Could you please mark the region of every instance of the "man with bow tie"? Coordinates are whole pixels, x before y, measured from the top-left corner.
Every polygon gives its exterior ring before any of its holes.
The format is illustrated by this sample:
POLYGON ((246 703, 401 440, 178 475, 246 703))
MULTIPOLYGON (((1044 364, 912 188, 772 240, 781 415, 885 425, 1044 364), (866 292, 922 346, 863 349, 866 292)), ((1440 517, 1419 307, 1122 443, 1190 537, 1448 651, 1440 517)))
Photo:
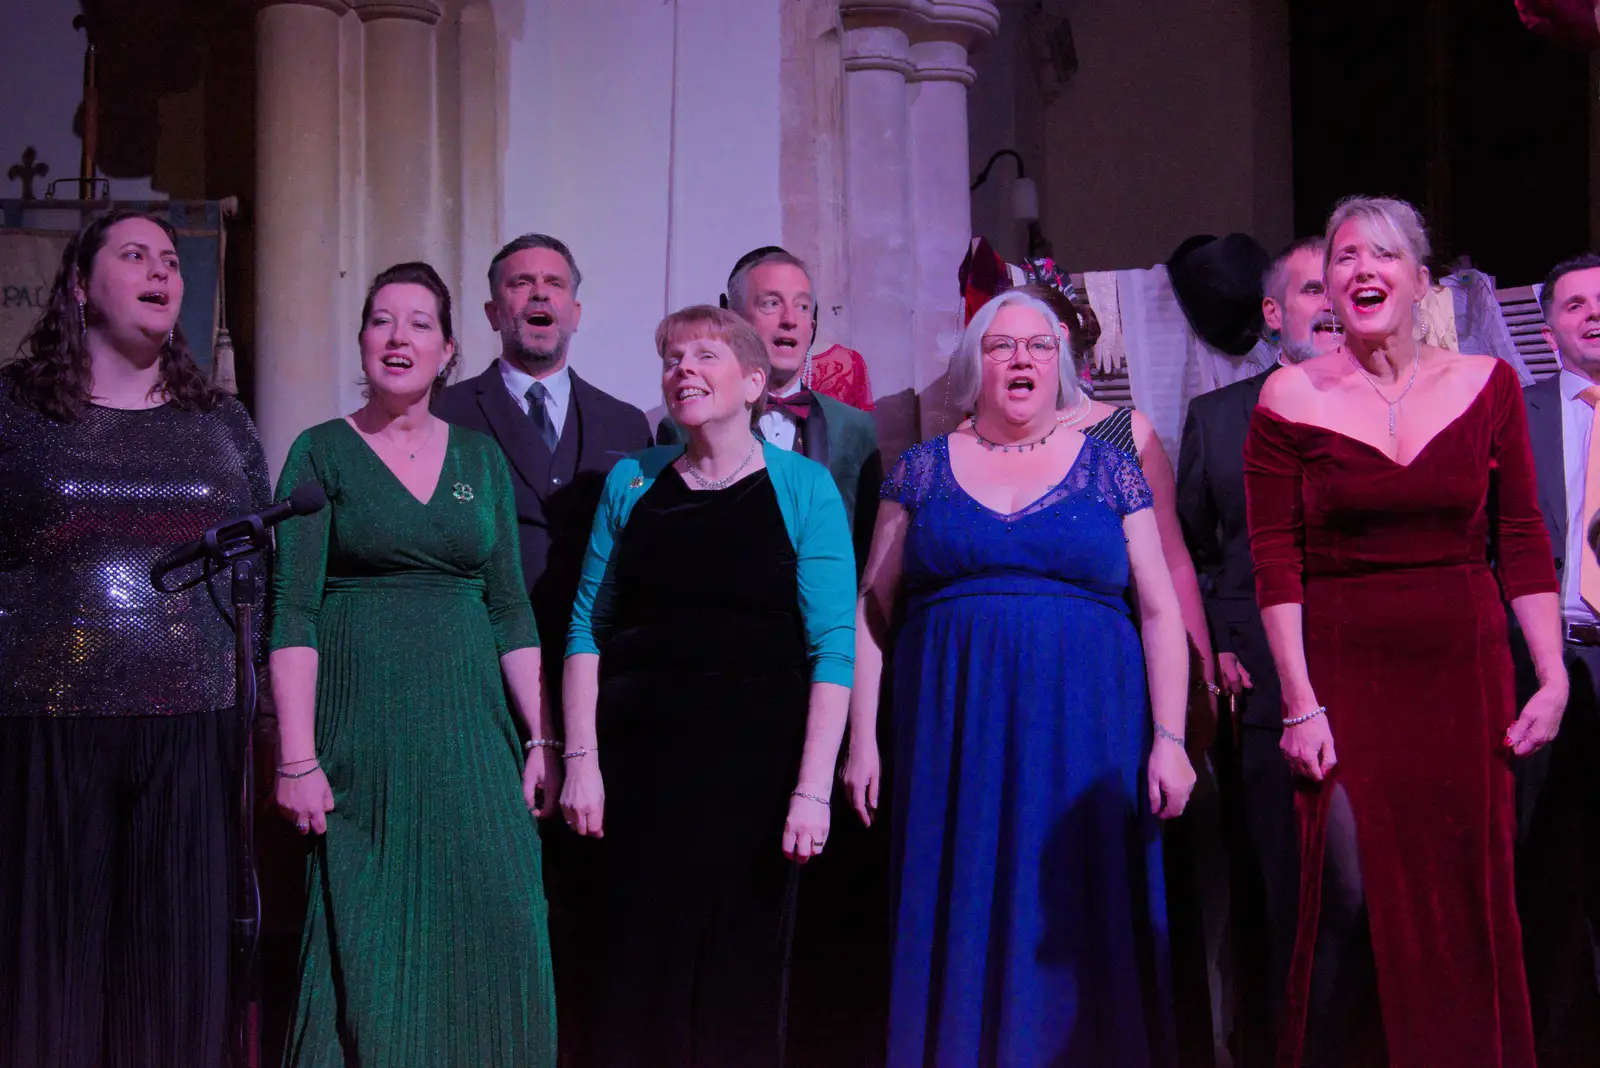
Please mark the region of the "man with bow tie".
MULTIPOLYGON (((729 277, 723 304, 750 322, 767 346, 771 367, 766 407, 756 426, 762 438, 783 449, 799 452, 827 467, 840 491, 853 535, 859 577, 869 547, 883 474, 875 424, 870 415, 811 388, 812 348, 816 327, 816 304, 809 273, 803 261, 778 246, 767 246, 748 253, 738 261, 729 277)), ((656 432, 660 444, 676 444, 682 440, 678 428, 665 418, 656 432)))

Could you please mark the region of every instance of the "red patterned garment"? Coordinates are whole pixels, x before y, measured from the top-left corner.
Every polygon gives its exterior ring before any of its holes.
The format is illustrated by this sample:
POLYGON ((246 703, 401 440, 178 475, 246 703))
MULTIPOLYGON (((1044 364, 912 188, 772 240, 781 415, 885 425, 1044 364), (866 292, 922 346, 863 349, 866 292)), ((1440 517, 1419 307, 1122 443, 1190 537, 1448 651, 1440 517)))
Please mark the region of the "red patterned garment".
POLYGON ((835 345, 812 357, 810 387, 813 392, 822 394, 867 412, 874 411, 873 395, 866 364, 861 354, 839 345, 835 345))

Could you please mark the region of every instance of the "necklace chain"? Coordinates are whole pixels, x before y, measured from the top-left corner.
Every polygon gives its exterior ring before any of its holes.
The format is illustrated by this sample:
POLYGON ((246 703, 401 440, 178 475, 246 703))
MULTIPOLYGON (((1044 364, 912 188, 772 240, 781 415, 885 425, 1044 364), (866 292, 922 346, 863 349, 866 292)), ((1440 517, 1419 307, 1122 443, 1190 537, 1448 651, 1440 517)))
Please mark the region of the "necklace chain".
POLYGON ((374 437, 408 455, 408 459, 415 460, 417 454, 428 445, 440 421, 437 417, 433 417, 430 423, 429 429, 421 444, 409 450, 389 436, 382 433, 374 433, 374 437))
POLYGON ((718 480, 706 480, 685 456, 684 469, 698 484, 702 490, 708 490, 712 491, 724 489, 731 485, 748 465, 754 457, 759 441, 752 435, 751 445, 744 458, 736 468, 726 477, 718 480))
POLYGON ((978 429, 975 418, 972 424, 972 432, 980 445, 991 452, 997 451, 1002 453, 1031 451, 1045 444, 1062 425, 1058 422, 1052 424, 1051 428, 1040 438, 1031 442, 1012 444, 1005 444, 993 442, 984 437, 978 429))
POLYGON ((1346 353, 1350 361, 1379 397, 1388 407, 1388 420, 1390 437, 1397 437, 1397 411, 1400 404, 1416 382, 1418 367, 1420 363, 1420 352, 1414 357, 1409 380, 1398 396, 1391 400, 1384 394, 1377 384, 1376 378, 1346 349, 1346 353))

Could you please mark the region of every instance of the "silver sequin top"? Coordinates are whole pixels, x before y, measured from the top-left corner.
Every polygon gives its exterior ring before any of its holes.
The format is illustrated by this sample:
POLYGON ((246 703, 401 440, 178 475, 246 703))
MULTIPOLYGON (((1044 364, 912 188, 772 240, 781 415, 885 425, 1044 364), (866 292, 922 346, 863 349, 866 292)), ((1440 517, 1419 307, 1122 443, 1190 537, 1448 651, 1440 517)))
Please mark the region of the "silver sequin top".
MULTIPOLYGON (((0 385, 0 716, 84 717, 182 714, 229 707, 234 699, 233 636, 203 583, 179 595, 157 593, 148 573, 158 557, 224 519, 258 510, 270 503, 270 488, 259 436, 242 404, 230 397, 210 412, 180 410, 171 405, 136 412, 91 406, 79 421, 59 424, 18 402, 0 385)), ((229 605, 228 577, 211 579, 217 603, 229 605)))

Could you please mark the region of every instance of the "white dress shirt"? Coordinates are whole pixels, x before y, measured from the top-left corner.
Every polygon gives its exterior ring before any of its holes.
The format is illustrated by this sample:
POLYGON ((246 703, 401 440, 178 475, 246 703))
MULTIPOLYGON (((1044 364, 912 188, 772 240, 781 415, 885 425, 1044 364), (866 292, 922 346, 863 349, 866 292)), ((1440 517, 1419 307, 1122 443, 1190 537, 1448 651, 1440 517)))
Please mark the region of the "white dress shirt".
POLYGON ((1580 589, 1581 555, 1587 551, 1584 536, 1586 466, 1595 410, 1577 395, 1592 383, 1586 378, 1564 369, 1560 372, 1561 414, 1567 521, 1567 532, 1561 588, 1561 600, 1564 618, 1567 623, 1595 624, 1595 614, 1582 599, 1580 589))
MULTIPOLYGON (((768 408, 759 418, 757 424, 763 438, 769 443, 786 451, 793 451, 797 437, 798 421, 790 412, 768 408)), ((801 375, 797 374, 786 389, 773 395, 786 397, 798 392, 802 388, 801 375)))
POLYGON ((508 361, 502 358, 499 362, 502 380, 517 405, 526 415, 529 411, 528 391, 536 380, 546 388, 545 412, 558 440, 563 432, 571 397, 571 381, 569 369, 565 366, 545 377, 537 379, 515 367, 508 361))

